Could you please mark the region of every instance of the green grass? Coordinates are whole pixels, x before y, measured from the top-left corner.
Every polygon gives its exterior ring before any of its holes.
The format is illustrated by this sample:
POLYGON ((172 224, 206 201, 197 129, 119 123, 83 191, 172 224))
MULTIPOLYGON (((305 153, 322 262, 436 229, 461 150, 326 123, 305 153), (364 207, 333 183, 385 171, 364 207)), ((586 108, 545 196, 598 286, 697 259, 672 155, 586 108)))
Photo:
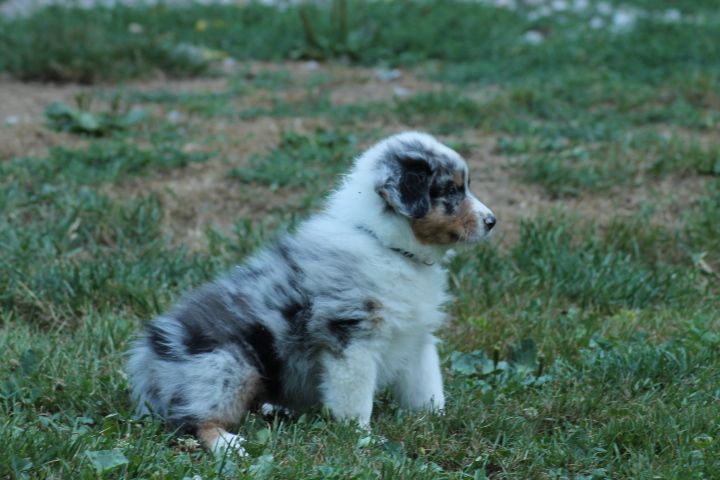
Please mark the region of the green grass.
MULTIPOLYGON (((334 1, 335 6, 344 5, 344 13, 332 15, 315 6, 291 6, 281 11, 255 3, 247 6, 129 7, 112 9, 96 8, 91 10, 48 8, 19 21, 3 20, 0 24, 0 68, 22 78, 89 81, 147 74, 157 68, 174 75, 193 75, 208 67, 202 55, 188 55, 172 46, 178 43, 221 51, 238 59, 324 58, 341 57, 368 64, 383 62, 408 65, 433 59, 449 63, 439 74, 453 80, 492 82, 505 81, 528 73, 552 79, 581 65, 584 72, 602 71, 656 84, 679 70, 694 72, 704 63, 717 61, 720 51, 713 39, 719 26, 713 7, 697 3, 684 6, 685 14, 698 16, 702 21, 673 24, 642 18, 631 32, 622 35, 586 28, 592 13, 554 15, 533 21, 521 12, 462 2, 358 2, 334 1), (521 35, 530 28, 548 32, 548 40, 539 46, 523 43, 521 35), (468 45, 472 45, 472 56, 467 53, 468 45)), ((716 65, 706 69, 717 75, 716 65)))
POLYGON ((274 190, 280 187, 301 187, 316 194, 322 194, 324 188, 333 183, 334 177, 349 168, 354 154, 357 150, 357 139, 354 135, 338 131, 319 130, 313 135, 303 135, 292 132, 286 132, 278 146, 266 155, 255 155, 250 158, 248 167, 234 168, 229 174, 243 182, 253 182, 265 185, 274 190))
MULTIPOLYGON (((720 467, 720 335, 720 147, 716 138, 720 73, 716 3, 637 0, 628 3, 660 14, 675 7, 698 21, 673 25, 646 17, 626 34, 586 28, 590 14, 565 13, 532 21, 520 13, 463 2, 333 2, 334 10, 305 9, 305 27, 298 6, 278 11, 259 5, 176 8, 50 9, 18 21, 0 20, 0 69, 24 80, 124 81, 161 70, 173 77, 209 72, 211 63, 172 49, 179 42, 222 51, 238 59, 337 58, 355 64, 394 65, 442 84, 440 89, 387 101, 334 105, 330 99, 335 80, 326 70, 299 81, 287 66, 259 71, 240 68, 219 91, 145 90, 129 84, 108 86, 95 94, 111 106, 91 109, 88 101, 46 125, 75 136, 73 145, 53 145, 46 154, 0 160, 0 353, 0 478, 201 478, 653 479, 717 478, 720 467), (512 235, 462 251, 450 264, 450 320, 439 336, 449 406, 443 416, 402 411, 386 391, 376 400, 372 434, 335 422, 320 408, 297 418, 249 416, 241 426, 250 456, 217 460, 149 418, 133 418, 124 366, 126 349, 142 322, 168 308, 182 294, 244 258, 317 206, 363 145, 397 129, 399 125, 447 135, 462 152, 476 159, 476 147, 493 139, 493 154, 511 176, 503 188, 522 192, 530 183, 541 187, 542 200, 565 211, 529 214, 512 235), (218 187, 274 199, 295 194, 293 206, 244 218, 230 206, 223 214, 232 229, 207 228, 205 243, 191 248, 164 228, 172 212, 161 194, 144 184, 204 175, 204 167, 221 170, 218 187), (661 182, 680 186, 687 179, 692 186, 646 198, 632 215, 572 209, 573 203, 650 192, 661 182), (233 136, 255 121, 282 125, 278 143, 255 154, 223 154, 256 139, 233 136), (547 35, 541 45, 529 45, 520 38, 530 28, 547 35), (142 121, 126 121, 133 109, 146 109, 142 121), (184 113, 174 124, 165 120, 172 110, 184 113), (254 94, 270 101, 252 104, 254 94)), ((176 198, 191 216, 209 205, 190 189, 176 198)))

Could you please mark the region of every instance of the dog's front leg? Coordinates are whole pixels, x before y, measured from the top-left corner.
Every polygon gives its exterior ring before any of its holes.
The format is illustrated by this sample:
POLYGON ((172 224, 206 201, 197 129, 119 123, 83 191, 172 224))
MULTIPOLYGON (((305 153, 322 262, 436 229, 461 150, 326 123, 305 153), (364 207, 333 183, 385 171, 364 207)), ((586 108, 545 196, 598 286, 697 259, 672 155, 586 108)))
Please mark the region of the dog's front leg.
POLYGON ((355 420, 363 427, 369 426, 377 380, 377 366, 375 360, 369 351, 360 344, 351 344, 339 355, 332 353, 327 353, 323 356, 322 361, 324 371, 321 386, 321 392, 324 405, 329 408, 333 415, 340 420, 355 420))
POLYGON ((443 384, 439 358, 435 344, 436 339, 430 335, 419 347, 414 356, 410 358, 405 368, 401 370, 395 383, 395 391, 398 400, 403 407, 418 410, 422 409, 437 410, 444 410, 445 400, 443 389, 443 384))

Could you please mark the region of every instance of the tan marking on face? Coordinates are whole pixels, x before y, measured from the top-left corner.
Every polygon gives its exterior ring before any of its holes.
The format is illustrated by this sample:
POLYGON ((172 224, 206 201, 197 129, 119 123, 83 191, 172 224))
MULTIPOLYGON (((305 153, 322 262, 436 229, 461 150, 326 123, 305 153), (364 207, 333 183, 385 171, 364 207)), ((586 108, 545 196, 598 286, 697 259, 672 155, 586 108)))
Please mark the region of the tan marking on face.
POLYGON ((465 183, 464 176, 464 172, 461 170, 455 170, 453 173, 453 180, 455 184, 459 187, 463 187, 465 183))
POLYGON ((427 244, 443 245, 455 243, 460 240, 469 238, 477 231, 478 225, 478 219, 473 210, 471 199, 468 197, 463 200, 458 209, 454 214, 445 214, 443 206, 439 205, 430 210, 424 217, 414 220, 411 225, 413 232, 420 243, 427 244))

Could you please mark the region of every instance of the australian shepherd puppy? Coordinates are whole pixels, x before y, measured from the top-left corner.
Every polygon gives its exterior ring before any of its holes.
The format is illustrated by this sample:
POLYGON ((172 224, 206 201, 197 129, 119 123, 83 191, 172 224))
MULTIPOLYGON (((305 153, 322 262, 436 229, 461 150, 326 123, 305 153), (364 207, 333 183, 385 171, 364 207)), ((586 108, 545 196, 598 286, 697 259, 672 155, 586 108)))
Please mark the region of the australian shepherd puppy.
POLYGON ((487 236, 495 224, 494 214, 469 191, 468 167, 459 154, 425 133, 407 132, 387 138, 361 155, 336 191, 330 195, 326 208, 300 225, 295 233, 281 238, 213 282, 189 295, 171 310, 149 322, 130 352, 129 369, 133 397, 140 413, 152 413, 164 419, 172 428, 191 428, 208 450, 219 453, 231 448, 242 453, 242 438, 227 431, 238 425, 249 410, 266 403, 299 412, 318 404, 326 406, 337 419, 357 421, 361 426, 369 426, 375 393, 385 386, 393 389, 401 406, 413 409, 444 409, 445 398, 434 333, 444 321, 443 304, 447 303, 446 272, 440 262, 449 247, 475 242, 487 236))

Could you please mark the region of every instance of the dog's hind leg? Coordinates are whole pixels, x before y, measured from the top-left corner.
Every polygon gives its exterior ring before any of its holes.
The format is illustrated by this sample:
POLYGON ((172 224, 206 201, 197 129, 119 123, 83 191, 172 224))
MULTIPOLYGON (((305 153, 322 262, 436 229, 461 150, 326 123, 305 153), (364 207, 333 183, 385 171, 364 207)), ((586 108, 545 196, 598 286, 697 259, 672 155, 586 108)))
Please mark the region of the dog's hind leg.
POLYGON ((262 398, 263 388, 263 380, 258 370, 237 353, 229 349, 216 349, 216 350, 188 357, 184 362, 176 362, 172 380, 166 377, 166 384, 170 384, 169 399, 169 419, 172 424, 181 424, 194 429, 197 436, 206 449, 216 454, 224 454, 232 449, 244 456, 241 445, 245 439, 228 431, 241 423, 248 410, 262 398))
MULTIPOLYGON (((217 455, 224 455, 230 451, 235 451, 241 456, 247 455, 241 444, 246 440, 241 436, 230 433, 227 429, 240 423, 247 412, 257 401, 263 387, 260 374, 253 367, 237 373, 237 377, 233 381, 232 390, 227 401, 218 403, 221 407, 216 410, 209 420, 203 421, 198 424, 197 435, 205 447, 217 455)), ((222 380, 227 384, 227 379, 222 380)))
POLYGON ((255 369, 243 372, 245 377, 236 385, 231 397, 225 401, 213 405, 215 409, 206 416, 206 420, 200 421, 197 425, 196 434, 205 448, 217 455, 224 455, 232 451, 242 456, 247 455, 242 446, 245 440, 242 436, 231 433, 227 430, 240 423, 247 412, 256 401, 262 387, 261 378, 255 369))

